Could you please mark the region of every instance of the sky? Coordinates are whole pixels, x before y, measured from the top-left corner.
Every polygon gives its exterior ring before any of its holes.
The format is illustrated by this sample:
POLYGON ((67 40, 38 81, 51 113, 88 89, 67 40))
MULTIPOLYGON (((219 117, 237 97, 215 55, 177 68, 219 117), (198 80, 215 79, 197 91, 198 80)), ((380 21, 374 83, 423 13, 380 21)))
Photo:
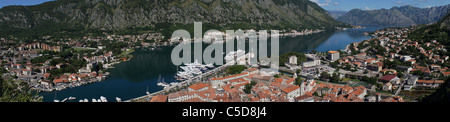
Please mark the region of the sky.
MULTIPOLYGON (((450 4, 450 0, 309 0, 316 3, 323 8, 327 10, 341 10, 348 11, 356 8, 365 10, 382 9, 382 8, 389 9, 395 6, 399 6, 410 5, 417 7, 424 8, 436 6, 441 6, 445 5, 450 4)), ((43 3, 49 1, 54 1, 52 0, 0 0, 0 8, 10 5, 35 5, 43 3)))
POLYGON ((381 8, 389 9, 395 6, 401 6, 410 5, 415 7, 424 8, 432 7, 437 6, 441 6, 450 4, 450 0, 309 0, 316 3, 323 8, 327 10, 339 10, 348 11, 352 9, 372 10, 377 9, 383 9, 381 8))
POLYGON ((0 8, 5 7, 3 6, 16 5, 35 5, 43 3, 49 1, 54 1, 52 0, 0 0, 0 8))

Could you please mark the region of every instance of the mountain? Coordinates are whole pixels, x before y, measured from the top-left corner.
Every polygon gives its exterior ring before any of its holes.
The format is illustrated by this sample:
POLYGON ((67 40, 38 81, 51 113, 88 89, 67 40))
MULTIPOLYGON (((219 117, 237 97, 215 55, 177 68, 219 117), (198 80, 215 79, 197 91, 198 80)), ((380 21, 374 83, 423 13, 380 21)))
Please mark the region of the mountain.
POLYGON ((315 3, 308 0, 207 0, 57 0, 33 6, 8 6, 0 9, 0 27, 9 29, 6 31, 0 31, 0 35, 5 35, 23 33, 45 34, 62 31, 67 32, 73 32, 91 30, 126 30, 132 28, 142 28, 158 30, 176 27, 187 27, 185 25, 191 25, 197 21, 202 22, 206 25, 216 27, 215 29, 227 28, 236 29, 240 28, 243 29, 249 28, 258 29, 312 29, 333 28, 337 26, 345 26, 346 24, 336 21, 323 9, 315 3))
MULTIPOLYGON (((431 40, 435 40, 439 42, 440 44, 444 45, 446 50, 450 50, 450 13, 434 24, 428 25, 419 28, 419 29, 415 30, 409 34, 408 33, 409 38, 415 41, 430 42, 431 40)), ((450 77, 446 77, 445 80, 444 84, 440 85, 433 93, 420 99, 419 100, 419 101, 424 102, 450 102, 450 77)), ((450 52, 446 51, 438 51, 437 55, 445 56, 449 56, 450 52)), ((448 61, 445 61, 446 68, 450 66, 449 65, 448 61)))
POLYGON ((342 16, 346 14, 348 11, 336 10, 328 10, 329 15, 333 17, 335 19, 337 19, 342 16))
MULTIPOLYGON (((447 15, 437 22, 437 23, 421 27, 418 29, 410 33, 409 36, 411 39, 419 41, 428 41, 435 40, 439 41, 442 45, 445 45, 446 49, 449 50, 450 50, 450 13, 447 15)), ((448 55, 450 55, 449 51, 448 53, 447 51, 448 55)))
POLYGON ((435 23, 447 14, 450 9, 450 3, 449 5, 427 8, 422 8, 414 7, 409 5, 400 7, 394 7, 390 9, 368 10, 354 9, 343 15, 336 20, 343 22, 348 24, 364 26, 390 27, 397 27, 414 25, 435 23))

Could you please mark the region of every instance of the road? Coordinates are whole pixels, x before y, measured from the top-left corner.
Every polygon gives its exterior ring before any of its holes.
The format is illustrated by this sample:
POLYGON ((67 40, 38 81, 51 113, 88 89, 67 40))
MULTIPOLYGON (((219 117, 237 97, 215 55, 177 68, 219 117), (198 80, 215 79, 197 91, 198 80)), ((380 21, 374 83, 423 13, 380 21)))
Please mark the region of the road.
POLYGON ((399 87, 394 95, 395 96, 399 95, 398 94, 401 90, 405 83, 402 83, 399 87))

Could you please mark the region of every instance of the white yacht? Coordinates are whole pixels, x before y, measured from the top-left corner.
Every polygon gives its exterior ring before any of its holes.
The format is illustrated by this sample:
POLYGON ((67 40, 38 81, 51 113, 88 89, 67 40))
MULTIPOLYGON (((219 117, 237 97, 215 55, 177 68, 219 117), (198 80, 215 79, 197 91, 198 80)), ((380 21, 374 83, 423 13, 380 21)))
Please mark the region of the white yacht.
POLYGON ((75 97, 70 96, 68 99, 69 100, 75 100, 77 98, 75 97))
POLYGON ((122 102, 121 98, 117 97, 116 98, 117 103, 118 102, 122 102))
POLYGON ((210 64, 207 64, 206 67, 209 68, 214 68, 214 66, 211 62, 210 64))
POLYGON ((100 96, 101 101, 104 102, 108 102, 106 98, 104 96, 100 96))

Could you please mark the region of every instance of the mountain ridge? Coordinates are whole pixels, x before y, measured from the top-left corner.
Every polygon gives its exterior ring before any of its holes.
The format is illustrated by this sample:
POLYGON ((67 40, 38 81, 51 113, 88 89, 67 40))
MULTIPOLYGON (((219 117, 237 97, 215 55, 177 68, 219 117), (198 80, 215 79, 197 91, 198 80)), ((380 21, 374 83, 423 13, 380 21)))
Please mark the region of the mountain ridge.
POLYGON ((429 24, 434 23, 438 21, 447 14, 450 9, 450 4, 448 5, 441 6, 426 8, 420 8, 409 5, 397 7, 397 6, 393 7, 390 9, 366 10, 357 9, 353 9, 348 12, 337 19, 338 21, 343 22, 348 24, 364 26, 397 27, 408 26, 412 25, 425 24, 429 24))
MULTIPOLYGON (((121 30, 129 28, 157 28, 156 25, 162 23, 172 25, 177 23, 184 24, 193 24, 193 22, 198 21, 220 27, 225 27, 229 25, 233 27, 263 28, 282 29, 314 29, 333 28, 337 26, 346 26, 346 24, 337 21, 327 14, 327 12, 315 3, 308 0, 299 0, 295 1, 283 0, 187 0, 166 0, 162 1, 158 0, 57 0, 33 6, 8 6, 0 9, 0 27, 5 28, 9 28, 16 31, 43 29, 47 27, 56 25, 61 27, 55 28, 54 31, 69 30, 85 30, 89 29, 102 30, 121 30)), ((8 34, 12 34, 7 32, 2 35, 8 34)))

